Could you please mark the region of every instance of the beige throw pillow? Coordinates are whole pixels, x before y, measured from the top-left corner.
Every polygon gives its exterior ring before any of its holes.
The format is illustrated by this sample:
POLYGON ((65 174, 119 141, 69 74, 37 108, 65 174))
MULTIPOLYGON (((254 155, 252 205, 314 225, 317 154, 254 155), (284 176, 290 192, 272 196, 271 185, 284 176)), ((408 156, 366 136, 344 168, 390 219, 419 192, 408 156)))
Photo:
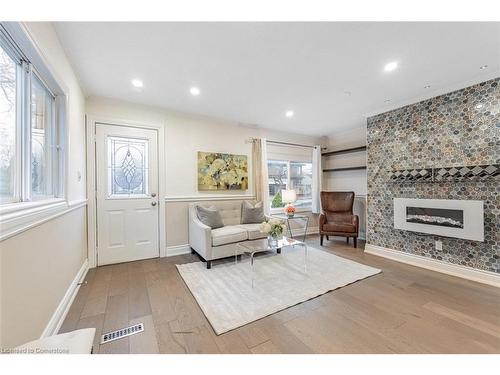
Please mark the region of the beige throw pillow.
POLYGON ((197 215, 199 220, 204 224, 208 226, 212 229, 220 228, 224 226, 221 216, 215 206, 205 207, 197 206, 197 215))
POLYGON ((242 204, 241 224, 251 224, 262 223, 265 219, 263 203, 261 202, 256 202, 256 203, 248 201, 243 201, 242 204))

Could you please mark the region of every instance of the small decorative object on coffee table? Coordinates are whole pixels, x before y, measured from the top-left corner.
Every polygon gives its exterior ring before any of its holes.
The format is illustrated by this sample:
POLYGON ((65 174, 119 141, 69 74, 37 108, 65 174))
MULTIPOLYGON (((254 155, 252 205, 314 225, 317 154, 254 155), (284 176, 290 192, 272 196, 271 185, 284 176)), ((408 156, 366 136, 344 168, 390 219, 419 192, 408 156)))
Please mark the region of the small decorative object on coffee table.
POLYGON ((284 223, 280 220, 276 218, 270 218, 263 222, 260 226, 260 231, 268 234, 268 238, 269 246, 272 247, 276 246, 280 237, 282 237, 283 233, 287 228, 284 223))
POLYGON ((285 208, 285 214, 290 218, 294 217, 295 211, 295 207, 291 204, 295 202, 296 202, 296 194, 295 190, 282 190, 282 202, 287 204, 285 208))

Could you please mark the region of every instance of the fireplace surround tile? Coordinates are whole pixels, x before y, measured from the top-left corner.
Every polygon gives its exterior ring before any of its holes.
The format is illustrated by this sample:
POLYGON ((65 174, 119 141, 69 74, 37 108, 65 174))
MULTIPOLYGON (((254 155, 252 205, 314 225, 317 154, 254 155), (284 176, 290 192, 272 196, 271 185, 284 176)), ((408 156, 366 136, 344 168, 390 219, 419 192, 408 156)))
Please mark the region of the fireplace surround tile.
MULTIPOLYGON (((500 136, 500 77, 492 80, 371 117, 367 121, 367 159, 368 193, 367 242, 374 245, 483 270, 500 273, 499 261, 500 245, 500 190, 498 176, 481 179, 473 178, 449 182, 447 177, 464 174, 470 176, 480 171, 473 169, 478 165, 485 169, 499 164, 500 136), (394 197, 440 199, 468 199, 484 201, 484 242, 424 235, 393 228, 393 201, 394 197), (414 170, 420 171, 431 169, 437 174, 442 169, 443 179, 432 182, 416 173, 413 181, 401 181, 396 183, 390 180, 396 171, 407 176, 414 170), (443 241, 443 250, 438 251, 434 247, 436 239, 443 241), (463 166, 472 166, 463 170, 463 166)), ((492 173, 492 168, 483 173, 492 173)))

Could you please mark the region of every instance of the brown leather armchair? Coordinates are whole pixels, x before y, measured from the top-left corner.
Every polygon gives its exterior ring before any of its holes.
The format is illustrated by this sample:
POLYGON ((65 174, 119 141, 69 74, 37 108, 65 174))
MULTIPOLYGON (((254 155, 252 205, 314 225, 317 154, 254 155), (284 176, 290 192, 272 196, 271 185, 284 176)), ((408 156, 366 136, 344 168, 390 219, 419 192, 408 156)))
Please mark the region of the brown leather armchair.
POLYGON ((348 244, 350 236, 354 238, 354 247, 357 248, 357 239, 359 232, 359 218, 357 215, 353 215, 353 205, 355 193, 353 192, 321 192, 322 213, 319 220, 320 245, 323 246, 323 236, 326 236, 327 240, 329 240, 329 236, 345 236, 348 244))

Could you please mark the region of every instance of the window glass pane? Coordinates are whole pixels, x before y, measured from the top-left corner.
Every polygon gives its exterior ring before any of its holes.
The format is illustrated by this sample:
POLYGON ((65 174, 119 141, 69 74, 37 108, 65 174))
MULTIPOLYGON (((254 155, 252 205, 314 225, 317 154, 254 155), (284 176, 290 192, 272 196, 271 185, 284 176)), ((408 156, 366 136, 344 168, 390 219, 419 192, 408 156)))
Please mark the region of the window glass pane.
POLYGON ((290 189, 295 190, 297 197, 297 201, 293 205, 298 208, 303 207, 310 207, 312 204, 312 191, 311 187, 312 181, 312 163, 298 162, 290 162, 290 189))
POLYGON ((118 195, 122 197, 127 196, 140 195, 144 195, 148 194, 148 144, 147 140, 131 138, 126 138, 108 137, 107 147, 108 149, 108 196, 118 195))
POLYGON ((288 162, 284 161, 280 161, 270 160, 268 163, 268 177, 269 191, 269 200, 271 204, 271 208, 275 208, 284 207, 285 205, 282 201, 281 190, 287 189, 288 183, 288 162))
POLYGON ((0 45, 0 197, 2 201, 11 201, 15 200, 15 186, 18 176, 15 175, 16 171, 16 142, 16 78, 17 65, 4 50, 0 45))
POLYGON ((33 74, 32 81, 31 118, 31 178, 32 196, 50 196, 54 194, 53 185, 53 177, 52 173, 53 169, 54 151, 54 132, 52 108, 53 100, 52 96, 37 77, 33 74))

